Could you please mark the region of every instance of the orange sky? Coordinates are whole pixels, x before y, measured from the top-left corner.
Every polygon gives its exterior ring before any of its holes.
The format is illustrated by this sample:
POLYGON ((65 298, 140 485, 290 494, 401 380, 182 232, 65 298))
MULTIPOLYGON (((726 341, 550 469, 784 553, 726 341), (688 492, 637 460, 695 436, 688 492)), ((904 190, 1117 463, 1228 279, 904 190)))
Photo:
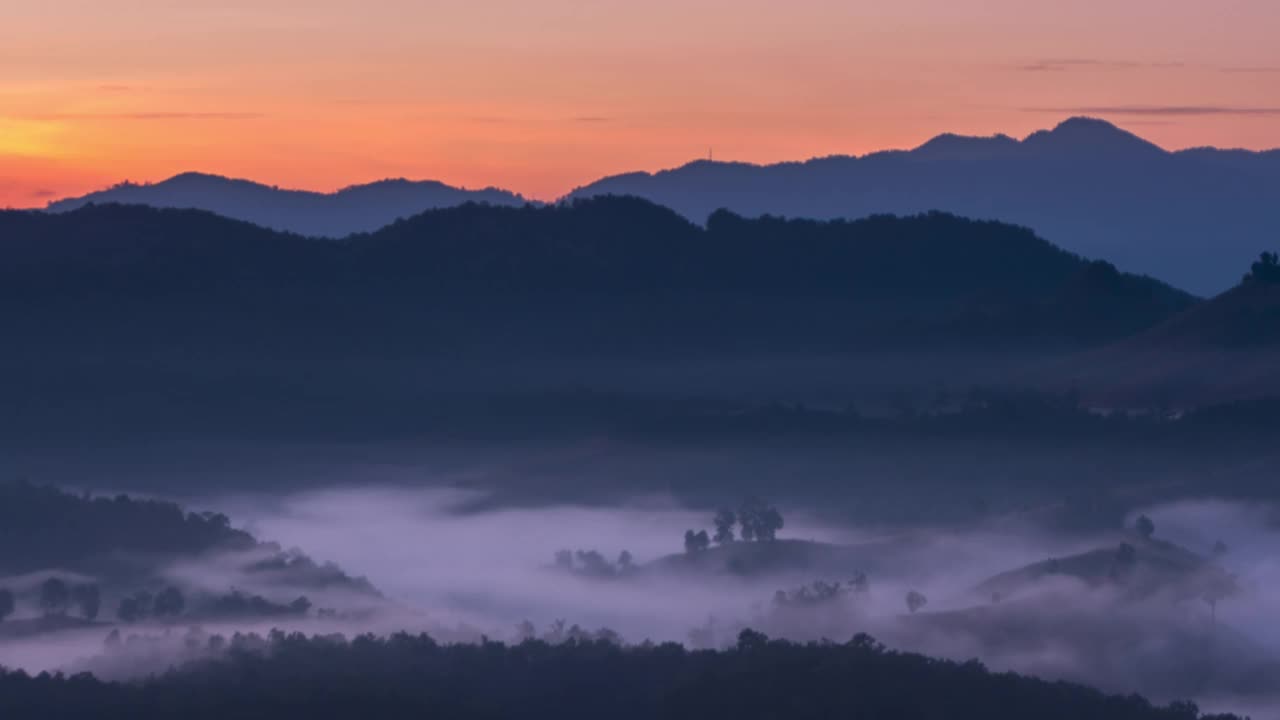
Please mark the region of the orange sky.
POLYGON ((1276 0, 895 0, 450 0, 14 0, 0 23, 0 206, 29 207, 124 180, 153 181, 190 169, 321 191, 385 177, 429 178, 471 187, 497 185, 547 200, 608 173, 675 166, 715 148, 716 158, 764 162, 915 145, 940 132, 1025 134, 1076 113, 1102 116, 1170 148, 1207 144, 1267 149, 1280 146, 1280 5, 1276 0))

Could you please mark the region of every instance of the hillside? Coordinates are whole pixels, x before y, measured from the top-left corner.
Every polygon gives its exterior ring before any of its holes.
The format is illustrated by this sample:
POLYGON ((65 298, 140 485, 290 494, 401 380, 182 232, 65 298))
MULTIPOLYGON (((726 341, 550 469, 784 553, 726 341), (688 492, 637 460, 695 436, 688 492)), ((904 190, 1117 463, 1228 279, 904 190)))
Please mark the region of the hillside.
POLYGON ((1251 401, 1267 396, 1280 396, 1280 282, 1273 257, 1269 265, 1257 261, 1244 281, 1228 291, 1177 314, 1139 334, 1073 359, 1073 377, 1090 391, 1098 404, 1158 404, 1181 407, 1211 403, 1251 401))
POLYGON ((1090 589, 1106 588, 1119 591, 1122 596, 1135 600, 1162 592, 1180 600, 1197 600, 1213 591, 1226 596, 1234 591, 1234 580, 1223 570, 1205 558, 1172 543, 1125 534, 1115 546, 1100 548, 1061 558, 1052 558, 998 574, 979 584, 974 593, 984 599, 1011 599, 1063 589, 1059 583, 1063 580, 1074 581, 1090 589))
POLYGON ((942 135, 910 151, 889 151, 860 156, 838 156, 766 166, 703 161, 652 174, 632 173, 600 180, 572 192, 570 197, 622 194, 646 197, 701 223, 720 207, 751 218, 766 214, 814 218, 856 218, 878 213, 911 214, 935 210, 1020 224, 1072 252, 1114 263, 1123 270, 1146 273, 1198 294, 1215 295, 1238 280, 1238 270, 1280 234, 1280 220, 1273 211, 1280 194, 1280 154, 1204 148, 1171 153, 1099 119, 1074 118, 1020 140, 1004 136, 981 138, 942 135))
POLYGON ((498 189, 468 190, 433 181, 387 180, 344 188, 330 194, 284 189, 243 180, 198 173, 184 173, 154 184, 123 184, 83 196, 49 203, 48 212, 67 212, 92 204, 132 204, 163 208, 200 209, 278 230, 319 237, 339 238, 354 233, 376 230, 396 220, 429 210, 472 202, 506 206, 520 206, 526 201, 518 195, 498 189))
POLYGON ((896 335, 906 341, 940 337, 971 342, 993 338, 1090 342, 1121 337, 1149 327, 1194 303, 1193 297, 1163 284, 1074 256, 1017 227, 938 214, 900 218, 880 216, 852 222, 753 220, 718 212, 704 230, 668 210, 633 198, 601 198, 562 206, 510 208, 470 205, 425 213, 337 244, 277 233, 202 212, 100 205, 65 214, 0 213, 3 293, 14 299, 96 297, 236 299, 270 296, 304 304, 345 299, 460 297, 490 305, 514 294, 551 299, 591 295, 645 323, 724 320, 724 313, 768 324, 803 316, 814 332, 868 338, 896 335))

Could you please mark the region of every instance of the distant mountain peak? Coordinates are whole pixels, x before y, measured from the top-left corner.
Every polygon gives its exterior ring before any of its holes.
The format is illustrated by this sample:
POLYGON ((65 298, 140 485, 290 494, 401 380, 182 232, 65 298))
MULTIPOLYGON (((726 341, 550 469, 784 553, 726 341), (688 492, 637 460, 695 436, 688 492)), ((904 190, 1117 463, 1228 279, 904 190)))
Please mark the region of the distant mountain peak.
POLYGON ((914 154, 934 156, 951 156, 970 154, 984 154, 1014 149, 1018 144, 1017 140, 1003 134, 984 137, 978 136, 969 136, 952 133, 943 133, 932 138, 912 151, 914 154))
POLYGON ((1025 145, 1036 147, 1047 147, 1063 149, 1073 152, 1096 152, 1111 153, 1123 148, 1130 148, 1143 151, 1164 153, 1165 151, 1154 144, 1105 120, 1084 116, 1075 116, 1061 122, 1051 130, 1042 130, 1031 134, 1023 141, 1025 145))
POLYGON ((428 210, 451 207, 470 202, 521 207, 527 202, 521 195, 494 188, 475 190, 453 187, 437 181, 417 181, 400 178, 391 178, 330 192, 287 189, 220 175, 188 171, 156 183, 124 183, 85 196, 50 202, 46 209, 49 213, 70 211, 91 203, 144 205, 159 208, 199 209, 278 230, 318 237, 339 237, 376 230, 400 218, 415 215, 428 210))

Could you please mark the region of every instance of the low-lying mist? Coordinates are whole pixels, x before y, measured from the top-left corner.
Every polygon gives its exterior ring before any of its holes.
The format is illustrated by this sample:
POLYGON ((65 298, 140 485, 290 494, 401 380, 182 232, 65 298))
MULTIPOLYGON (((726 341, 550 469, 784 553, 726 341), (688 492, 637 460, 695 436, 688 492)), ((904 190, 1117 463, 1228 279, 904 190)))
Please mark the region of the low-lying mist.
POLYGON ((0 664, 33 670, 89 668, 101 675, 121 677, 161 671, 213 636, 284 629, 323 634, 428 632, 445 641, 548 639, 615 633, 625 642, 674 641, 701 647, 727 646, 747 627, 790 639, 843 641, 862 631, 898 648, 957 659, 978 658, 991 667, 1087 682, 1108 690, 1143 693, 1159 700, 1191 696, 1225 707, 1256 707, 1276 686, 1280 633, 1268 621, 1280 607, 1276 508, 1212 500, 1161 505, 1138 512, 1154 523, 1153 534, 1120 528, 1092 536, 1058 535, 1022 522, 1003 521, 958 528, 872 529, 831 525, 809 508, 779 507, 786 521, 777 539, 685 548, 686 530, 714 532, 711 510, 684 508, 670 498, 651 496, 612 506, 513 506, 492 503, 480 492, 391 486, 341 487, 287 494, 246 493, 198 499, 189 504, 226 513, 256 537, 295 548, 366 578, 378 594, 354 592, 348 587, 291 587, 283 576, 244 573, 245 557, 223 553, 184 559, 165 568, 165 575, 183 587, 215 593, 230 588, 284 602, 305 593, 315 611, 280 618, 212 619, 197 624, 143 623, 128 626, 105 655, 106 624, 0 642, 0 664))

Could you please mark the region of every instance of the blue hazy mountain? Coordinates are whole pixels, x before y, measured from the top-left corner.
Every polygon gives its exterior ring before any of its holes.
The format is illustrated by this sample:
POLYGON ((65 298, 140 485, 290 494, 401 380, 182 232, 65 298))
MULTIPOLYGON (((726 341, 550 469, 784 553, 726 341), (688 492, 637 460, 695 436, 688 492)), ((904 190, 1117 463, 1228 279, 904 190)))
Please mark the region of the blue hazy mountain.
POLYGON ((91 203, 106 204, 113 203, 143 205, 162 208, 199 209, 273 229, 317 237, 342 237, 350 234, 375 230, 401 218, 413 216, 428 210, 455 206, 470 202, 504 206, 525 205, 524 197, 499 189, 466 190, 431 181, 387 180, 349 187, 333 193, 321 193, 277 188, 248 181, 198 173, 185 173, 158 183, 145 185, 126 183, 81 197, 52 202, 47 209, 53 213, 74 210, 91 203))
POLYGON ((859 157, 841 156, 763 166, 738 163, 701 161, 658 173, 633 173, 607 178, 572 192, 571 198, 608 194, 641 196, 673 209, 697 223, 721 207, 748 217, 772 215, 821 219, 862 217, 879 213, 912 214, 933 210, 1023 225, 1066 250, 1112 262, 1124 270, 1148 274, 1202 295, 1218 294, 1239 280, 1240 270, 1280 235, 1280 153, 1204 148, 1170 152, 1101 120, 1074 118, 1020 140, 1002 135, 984 138, 941 135, 913 150, 880 152, 859 157))

